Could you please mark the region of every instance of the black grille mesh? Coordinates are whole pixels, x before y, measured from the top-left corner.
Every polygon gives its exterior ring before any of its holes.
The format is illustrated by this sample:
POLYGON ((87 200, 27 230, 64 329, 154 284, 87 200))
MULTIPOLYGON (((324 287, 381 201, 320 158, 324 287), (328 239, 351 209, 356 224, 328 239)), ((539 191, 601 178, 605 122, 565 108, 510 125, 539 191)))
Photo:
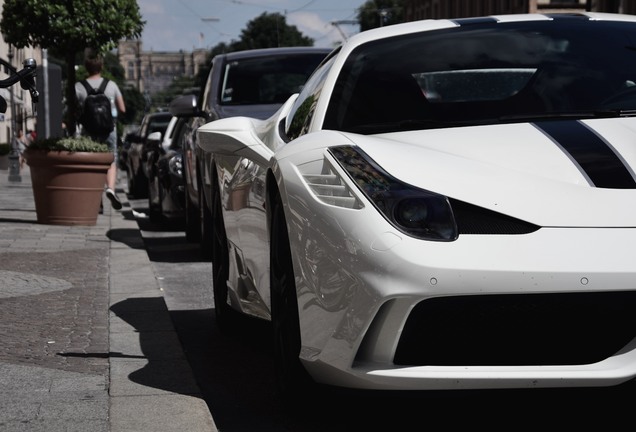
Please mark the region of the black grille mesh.
POLYGON ((609 292, 601 293, 533 294, 465 296, 433 298, 422 302, 414 308, 405 325, 393 361, 398 365, 560 365, 586 364, 598 362, 616 353, 636 336, 636 292, 609 292))

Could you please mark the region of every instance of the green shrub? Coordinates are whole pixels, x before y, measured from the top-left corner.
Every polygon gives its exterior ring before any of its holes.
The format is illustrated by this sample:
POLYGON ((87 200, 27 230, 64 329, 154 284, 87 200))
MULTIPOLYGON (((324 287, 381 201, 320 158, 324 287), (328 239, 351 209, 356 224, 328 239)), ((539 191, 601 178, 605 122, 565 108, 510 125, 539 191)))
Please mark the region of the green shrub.
POLYGON ((29 145, 30 148, 54 151, 83 152, 109 152, 110 150, 107 144, 97 142, 85 136, 78 137, 62 138, 57 137, 53 138, 39 139, 29 145))
POLYGON ((11 151, 11 145, 8 143, 0 143, 0 156, 8 155, 11 151))

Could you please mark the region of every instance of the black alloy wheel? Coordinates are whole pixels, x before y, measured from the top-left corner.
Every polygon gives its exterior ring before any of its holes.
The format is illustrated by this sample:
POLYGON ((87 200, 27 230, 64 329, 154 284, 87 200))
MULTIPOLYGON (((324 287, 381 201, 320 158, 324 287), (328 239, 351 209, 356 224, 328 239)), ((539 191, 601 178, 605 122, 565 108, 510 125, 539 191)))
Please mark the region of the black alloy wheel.
POLYGON ((162 220, 161 201, 160 197, 159 182, 157 176, 153 176, 148 183, 148 197, 149 217, 152 223, 160 223, 162 220))
POLYGON ((199 220, 200 216, 198 210, 190 198, 189 188, 191 184, 188 179, 187 174, 185 174, 186 185, 185 192, 185 235, 188 242, 196 243, 200 241, 200 225, 199 220))
POLYGON ((312 383, 311 379, 301 363, 299 356, 301 348, 300 328, 297 297, 288 231, 282 203, 278 192, 272 201, 270 256, 271 311, 274 342, 274 367, 276 375, 277 391, 282 399, 293 402, 301 395, 305 394, 312 383))
POLYGON ((227 283, 229 275, 229 254, 228 243, 222 213, 220 195, 218 187, 214 187, 213 194, 213 216, 214 224, 212 238, 212 268, 213 290, 216 322, 221 331, 227 331, 231 327, 230 318, 233 312, 227 302, 228 296, 228 292, 227 283))
POLYGON ((204 259, 211 259, 212 253, 212 233, 213 225, 211 212, 208 207, 202 185, 202 183, 199 183, 199 191, 200 231, 200 248, 201 254, 204 259))

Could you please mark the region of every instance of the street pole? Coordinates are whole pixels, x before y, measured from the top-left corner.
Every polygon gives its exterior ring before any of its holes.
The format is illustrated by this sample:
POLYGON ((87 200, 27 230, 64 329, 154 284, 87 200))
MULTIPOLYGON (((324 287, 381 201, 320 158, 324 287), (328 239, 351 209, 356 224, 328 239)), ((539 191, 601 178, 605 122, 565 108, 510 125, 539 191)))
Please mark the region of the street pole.
POLYGON ((50 107, 49 88, 48 65, 48 52, 47 48, 42 50, 43 58, 42 68, 43 74, 43 82, 44 104, 44 128, 45 134, 44 138, 49 138, 51 135, 51 128, 50 107))
MULTIPOLYGON (((20 161, 19 150, 16 135, 16 121, 15 104, 13 86, 9 86, 10 101, 11 123, 11 129, 10 133, 11 139, 11 151, 8 158, 9 160, 9 176, 8 180, 11 182, 21 182, 20 167, 20 161)), ((9 43, 8 50, 8 61, 10 65, 12 65, 13 53, 13 47, 9 43)))

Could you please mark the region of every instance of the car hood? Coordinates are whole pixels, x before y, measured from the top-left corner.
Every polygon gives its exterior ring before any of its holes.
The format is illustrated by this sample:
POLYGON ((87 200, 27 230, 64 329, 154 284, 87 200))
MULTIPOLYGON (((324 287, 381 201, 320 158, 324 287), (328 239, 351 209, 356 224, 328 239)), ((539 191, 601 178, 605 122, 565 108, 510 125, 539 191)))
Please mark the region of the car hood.
POLYGON ((341 134, 352 143, 358 146, 386 171, 403 182, 543 226, 618 227, 636 227, 636 119, 629 118, 581 121, 574 120, 455 128, 395 133, 371 136, 341 134))

